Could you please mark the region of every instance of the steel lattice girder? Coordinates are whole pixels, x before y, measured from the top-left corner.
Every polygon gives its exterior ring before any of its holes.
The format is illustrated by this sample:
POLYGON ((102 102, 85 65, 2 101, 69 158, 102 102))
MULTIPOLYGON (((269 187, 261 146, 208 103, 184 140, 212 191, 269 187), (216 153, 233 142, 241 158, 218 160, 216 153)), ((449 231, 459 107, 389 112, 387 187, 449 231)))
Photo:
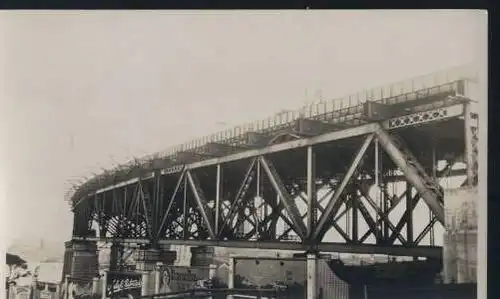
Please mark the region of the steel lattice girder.
MULTIPOLYGON (((253 171, 256 163, 258 172, 262 168, 267 175, 268 183, 281 199, 278 206, 268 197, 264 196, 264 201, 273 211, 259 223, 265 226, 279 217, 291 227, 308 246, 320 246, 322 237, 330 225, 341 231, 336 224, 338 209, 343 202, 339 200, 345 187, 349 184, 357 167, 372 140, 376 138, 395 163, 403 172, 405 177, 418 191, 436 216, 431 222, 439 221, 443 213, 438 190, 433 186, 429 186, 428 178, 422 174, 422 167, 413 159, 408 159, 408 149, 404 149, 400 143, 384 129, 385 125, 372 124, 329 134, 329 138, 321 136, 293 141, 267 147, 265 156, 244 153, 234 155, 223 163, 239 162, 234 156, 255 157, 250 161, 249 171, 253 171), (313 193, 314 166, 312 153, 315 148, 310 144, 321 144, 344 138, 364 135, 365 140, 350 167, 344 175, 345 179, 335 188, 333 197, 323 210, 315 201, 313 193), (307 196, 304 198, 308 204, 307 215, 301 215, 269 158, 269 154, 307 147, 307 159, 304 163, 307 167, 307 196), (316 224, 313 217, 318 212, 322 213, 316 224), (417 163, 410 166, 406 165, 407 159, 417 163), (304 223, 305 216, 311 219, 304 223)), ((74 236, 84 236, 89 229, 88 220, 95 218, 103 220, 103 215, 110 215, 109 220, 104 221, 114 226, 112 235, 117 238, 132 236, 137 239, 144 237, 159 243, 166 242, 165 238, 179 238, 171 232, 174 227, 183 231, 184 238, 193 238, 188 226, 201 225, 208 231, 209 240, 197 240, 209 243, 222 241, 221 234, 234 217, 243 217, 235 214, 240 198, 236 197, 231 205, 222 202, 222 198, 227 199, 221 192, 223 181, 221 177, 221 164, 213 164, 217 169, 216 184, 215 209, 207 207, 207 200, 203 195, 203 188, 194 177, 193 171, 207 169, 211 164, 205 161, 186 165, 177 177, 172 174, 162 176, 171 178, 165 190, 160 192, 159 172, 138 182, 130 188, 126 184, 112 190, 112 212, 102 205, 110 198, 106 193, 99 193, 100 200, 94 195, 92 201, 85 201, 85 204, 75 206, 75 217, 74 236), (142 182, 153 184, 150 189, 154 195, 151 202, 147 201, 142 182), (186 200, 186 186, 190 187, 194 197, 194 206, 186 200), (160 211, 156 208, 158 201, 167 202, 166 208, 160 211), (173 209, 179 210, 180 203, 183 207, 182 215, 170 215, 173 209), (219 209, 227 206, 231 212, 224 218, 219 209), (148 214, 148 203, 155 207, 152 216, 148 214), (166 192, 173 195, 167 200, 159 194, 166 192), (138 212, 143 215, 144 221, 137 220, 138 212), (128 202, 128 193, 133 193, 132 202, 128 202), (181 189, 184 189, 184 199, 179 198, 181 189), (121 200, 118 191, 123 189, 121 200), (120 217, 113 220, 112 214, 120 217), (187 215, 192 210, 195 214, 187 215), (163 235, 168 230, 169 234, 163 235)), ((396 239, 403 241, 400 231, 408 219, 402 219, 395 227, 387 218, 388 211, 376 211, 382 217, 376 222, 367 214, 364 206, 355 196, 352 202, 370 228, 367 234, 376 233, 374 227, 380 222, 385 222, 392 232, 387 247, 396 239)), ((259 234, 259 229, 254 228, 245 237, 250 238, 254 234, 259 234)), ((245 219, 255 227, 256 222, 250 219, 256 215, 248 215, 245 219)), ((360 239, 352 238, 352 242, 363 242, 366 238, 366 234, 360 239)), ((413 244, 417 243, 426 232, 427 226, 413 244)), ((245 177, 240 185, 240 189, 244 186, 248 176, 245 177)), ((102 229, 109 230, 109 224, 105 224, 102 229)), ((182 242, 190 242, 194 240, 178 240, 182 242)), ((261 183, 257 182, 258 190, 261 183)))
MULTIPOLYGON (((185 165, 179 165, 161 170, 161 174, 179 173, 185 168, 193 169, 231 162, 254 157, 320 144, 365 135, 371 133, 375 133, 379 125, 376 123, 371 123, 343 130, 331 132, 317 136, 295 140, 273 145, 259 149, 249 150, 219 158, 214 158, 192 163, 185 165)), ((437 108, 426 111, 418 112, 408 115, 393 118, 382 122, 380 126, 386 130, 391 130, 445 120, 456 118, 463 115, 464 107, 463 103, 443 108, 437 108)), ((105 192, 117 188, 136 183, 137 181, 151 178, 155 176, 154 172, 100 189, 83 197, 73 205, 75 206, 81 202, 88 196, 105 192)))
MULTIPOLYGON (((383 245, 365 244, 360 245, 343 243, 327 242, 320 243, 313 246, 297 242, 263 241, 253 241, 251 242, 243 240, 239 241, 197 240, 161 240, 157 243, 162 246, 178 245, 195 246, 215 246, 220 247, 243 248, 273 249, 276 250, 292 250, 305 251, 313 249, 323 252, 355 253, 364 254, 385 254, 397 256, 414 256, 440 258, 442 254, 440 246, 419 246, 411 248, 400 245, 395 245, 387 246, 383 245)), ((84 240, 102 242, 105 243, 117 242, 125 244, 149 244, 150 240, 137 238, 131 239, 107 238, 85 238, 84 240)), ((74 237, 73 240, 82 240, 83 238, 74 237)))

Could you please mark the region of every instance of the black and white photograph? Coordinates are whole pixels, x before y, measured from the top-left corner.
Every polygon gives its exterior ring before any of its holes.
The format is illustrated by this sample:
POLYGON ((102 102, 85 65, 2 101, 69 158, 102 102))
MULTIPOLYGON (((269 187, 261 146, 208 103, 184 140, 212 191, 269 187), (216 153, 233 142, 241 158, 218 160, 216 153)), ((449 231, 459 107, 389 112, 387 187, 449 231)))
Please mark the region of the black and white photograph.
POLYGON ((8 299, 165 299, 169 298, 392 299, 484 299, 486 279, 487 49, 488 12, 479 10, 303 10, 80 10, 6 11, 0 12, 0 137, 0 184, 6 261, 2 294, 8 299))

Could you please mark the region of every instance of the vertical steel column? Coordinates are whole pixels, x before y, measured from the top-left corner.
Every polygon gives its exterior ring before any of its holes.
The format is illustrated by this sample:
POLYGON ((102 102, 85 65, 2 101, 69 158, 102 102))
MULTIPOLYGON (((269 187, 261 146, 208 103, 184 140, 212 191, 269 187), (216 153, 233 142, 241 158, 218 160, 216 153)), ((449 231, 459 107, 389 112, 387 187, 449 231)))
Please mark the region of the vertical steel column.
POLYGON ((352 237, 351 235, 352 240, 356 243, 358 243, 358 203, 359 205, 358 200, 357 194, 351 194, 351 200, 350 200, 352 207, 352 237))
MULTIPOLYGON (((274 211, 275 209, 279 209, 279 202, 277 197, 272 197, 274 196, 269 187, 263 185, 262 187, 262 191, 264 196, 270 200, 268 201, 272 204, 271 207, 274 211)), ((277 225, 279 218, 279 213, 272 213, 271 214, 271 221, 269 227, 269 233, 272 238, 276 238, 278 232, 277 229, 277 225)))
POLYGON ((187 239, 189 234, 187 226, 187 204, 188 206, 187 197, 187 187, 188 189, 187 182, 187 175, 184 176, 184 177, 183 204, 183 239, 187 239))
POLYGON ((306 285, 307 291, 307 299, 316 299, 317 297, 317 284, 316 286, 317 278, 317 258, 315 254, 308 254, 307 257, 307 283, 306 281, 307 287, 306 285))
POLYGON ((256 186, 256 190, 257 196, 261 197, 261 174, 260 159, 257 159, 256 162, 256 179, 257 183, 256 186))
POLYGON ((128 207, 127 205, 128 201, 128 196, 127 191, 128 189, 126 185, 123 189, 124 190, 124 194, 123 197, 124 195, 123 205, 124 215, 127 215, 128 207))
MULTIPOLYGON (((386 197, 386 192, 383 192, 382 192, 380 196, 381 196, 382 207, 382 211, 385 215, 389 210, 389 199, 387 195, 386 197)), ((382 221, 384 226, 383 237, 385 243, 390 236, 389 225, 388 221, 390 221, 389 216, 388 214, 387 217, 387 221, 382 221)), ((386 191, 387 189, 388 183, 386 182, 384 182, 384 190, 386 191)))
MULTIPOLYGON (((379 203, 380 211, 385 214, 388 209, 388 199, 386 195, 387 193, 388 184, 386 180, 385 181, 386 176, 384 175, 384 171, 383 167, 384 167, 383 161, 380 156, 378 160, 379 164, 379 171, 381 174, 379 178, 379 182, 380 187, 379 194, 379 203), (380 180, 381 178, 382 180, 381 182, 380 180)), ((389 226, 388 222, 383 220, 382 218, 381 227, 382 231, 382 236, 381 236, 384 243, 386 242, 389 237, 389 226)), ((389 176, 390 174, 390 169, 389 171, 389 176)), ((389 218, 386 219, 389 220, 389 218)))
POLYGON ((151 233, 154 235, 152 236, 155 241, 158 239, 156 234, 157 234, 159 222, 158 219, 160 211, 160 204, 161 200, 160 196, 161 184, 161 173, 162 172, 158 171, 155 173, 154 190, 154 210, 152 214, 153 217, 151 227, 151 233))
MULTIPOLYGON (((230 255, 228 266, 228 289, 234 289, 235 287, 235 258, 231 256, 230 255)), ((233 299, 233 297, 234 296, 230 295, 226 297, 229 299, 233 299)))
MULTIPOLYGON (((377 196, 379 201, 381 200, 380 193, 379 188, 380 190, 380 183, 379 178, 380 172, 379 168, 380 164, 379 159, 379 143, 378 138, 374 138, 374 155, 375 177, 374 181, 375 191, 377 192, 379 196, 377 196)), ((377 226, 376 239, 378 243, 382 238, 383 225, 383 221, 380 221, 381 216, 377 212, 376 215, 376 220, 377 226)), ((378 202, 379 206, 380 208, 380 202, 379 204, 378 202)))
POLYGON ((375 186, 379 187, 379 145, 378 138, 375 138, 374 141, 374 151, 375 160, 374 164, 375 168, 375 186))
POLYGON ((221 182, 221 165, 217 163, 216 183, 216 188, 215 217, 215 234, 219 236, 219 227, 220 207, 220 202, 221 182))
POLYGON ((309 239, 312 234, 315 226, 316 218, 317 199, 315 187, 315 157, 312 146, 307 147, 307 196, 308 200, 307 213, 308 220, 307 229, 307 235, 309 239))
MULTIPOLYGON (((432 179, 438 183, 439 185, 439 181, 437 181, 436 168, 437 167, 436 162, 436 147, 434 138, 433 137, 432 144, 432 179)), ((435 245, 435 226, 433 222, 434 215, 432 211, 429 208, 429 221, 431 224, 430 232, 429 233, 430 241, 430 245, 433 246, 435 245)))
POLYGON ((409 247, 413 246, 413 204, 412 187, 409 182, 406 182, 406 207, 407 217, 406 221, 407 227, 406 226, 407 232, 407 246, 409 247))
MULTIPOLYGON (((268 206, 267 204, 261 195, 261 172, 260 161, 261 160, 257 159, 256 164, 256 195, 260 200, 260 208, 259 206, 261 220, 267 219, 266 218, 268 214, 268 206)), ((258 235, 258 237, 260 237, 262 229, 262 228, 259 227, 257 231, 258 235)))
POLYGON ((128 215, 127 204, 127 187, 126 185, 123 189, 123 193, 122 210, 122 214, 120 218, 120 235, 123 239, 124 235, 124 234, 128 234, 128 231, 126 231, 127 213, 128 215))
POLYGON ((345 233, 349 236, 351 236, 351 216, 350 205, 351 203, 349 202, 350 194, 346 194, 346 199, 344 205, 345 203, 345 208, 346 214, 345 212, 346 228, 345 233))
POLYGON ((466 102, 464 105, 464 124, 465 146, 465 155, 467 171, 467 185, 470 189, 474 184, 474 165, 473 146, 472 141, 473 137, 472 130, 471 105, 470 102, 466 102))

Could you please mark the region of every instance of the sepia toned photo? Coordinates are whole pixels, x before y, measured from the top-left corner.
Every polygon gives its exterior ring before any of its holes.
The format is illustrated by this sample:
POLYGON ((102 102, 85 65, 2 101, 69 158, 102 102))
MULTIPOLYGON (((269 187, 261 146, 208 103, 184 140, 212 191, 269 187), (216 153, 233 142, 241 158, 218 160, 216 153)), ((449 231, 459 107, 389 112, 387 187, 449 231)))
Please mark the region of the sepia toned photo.
POLYGON ((484 297, 485 276, 486 158, 486 12, 445 10, 397 11, 97 11, 2 11, 0 22, 4 42, 0 53, 5 109, 1 112, 4 164, 2 176, 5 191, 4 222, 6 244, 5 293, 7 299, 55 299, 280 298, 303 299, 475 299, 484 297))

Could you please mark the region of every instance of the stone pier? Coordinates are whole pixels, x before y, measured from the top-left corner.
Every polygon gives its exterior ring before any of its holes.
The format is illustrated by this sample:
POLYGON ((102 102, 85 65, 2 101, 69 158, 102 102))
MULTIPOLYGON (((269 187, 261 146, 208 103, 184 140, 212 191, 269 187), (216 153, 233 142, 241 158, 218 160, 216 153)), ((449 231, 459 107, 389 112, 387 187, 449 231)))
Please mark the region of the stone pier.
POLYGON ((73 278, 88 280, 91 280, 98 275, 98 251, 96 242, 76 240, 65 242, 64 266, 62 275, 63 279, 68 275, 73 278))
POLYGON ((144 296, 154 294, 159 287, 158 283, 156 282, 158 275, 154 273, 158 264, 167 265, 173 265, 176 259, 176 253, 175 251, 156 249, 142 249, 137 252, 136 263, 136 270, 142 273, 142 282, 141 295, 144 296))

